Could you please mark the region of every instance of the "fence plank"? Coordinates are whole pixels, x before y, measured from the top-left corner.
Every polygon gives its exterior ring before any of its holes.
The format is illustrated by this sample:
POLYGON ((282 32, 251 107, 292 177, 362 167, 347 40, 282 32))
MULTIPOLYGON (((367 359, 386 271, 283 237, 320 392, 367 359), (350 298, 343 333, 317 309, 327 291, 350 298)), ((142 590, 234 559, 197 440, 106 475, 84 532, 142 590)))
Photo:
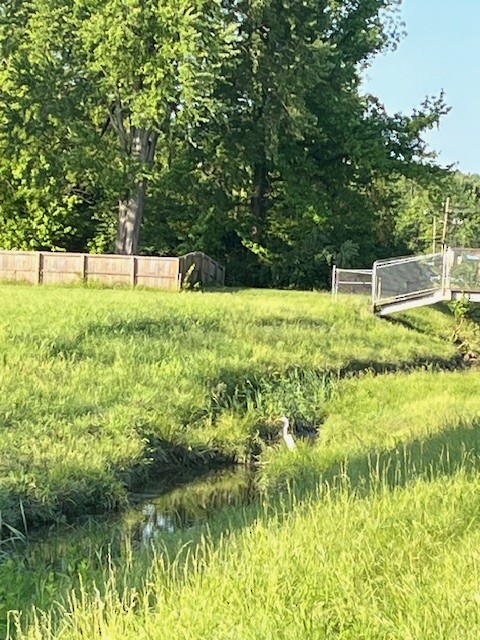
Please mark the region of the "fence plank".
POLYGON ((137 259, 137 267, 136 284, 149 287, 157 287, 176 291, 179 287, 179 282, 180 264, 182 259, 175 257, 158 259, 156 258, 139 256, 137 259))
POLYGON ((42 264, 41 271, 42 275, 41 282, 45 284, 61 284, 75 282, 83 280, 83 254, 41 252, 41 260, 42 264))
POLYGON ((210 257, 202 252, 192 252, 181 257, 180 260, 179 271, 181 275, 182 284, 184 284, 188 273, 189 284, 192 285, 198 283, 205 285, 219 285, 223 286, 225 282, 225 268, 210 257), (193 265, 193 271, 189 272, 193 265))
POLYGON ((109 285, 119 284, 132 285, 132 257, 121 255, 107 255, 93 254, 89 256, 88 282, 93 281, 109 285))
POLYGON ((37 252, 22 252, 18 258, 16 252, 4 251, 0 251, 0 269, 1 277, 5 280, 24 281, 36 284, 38 281, 38 273, 39 273, 37 252))

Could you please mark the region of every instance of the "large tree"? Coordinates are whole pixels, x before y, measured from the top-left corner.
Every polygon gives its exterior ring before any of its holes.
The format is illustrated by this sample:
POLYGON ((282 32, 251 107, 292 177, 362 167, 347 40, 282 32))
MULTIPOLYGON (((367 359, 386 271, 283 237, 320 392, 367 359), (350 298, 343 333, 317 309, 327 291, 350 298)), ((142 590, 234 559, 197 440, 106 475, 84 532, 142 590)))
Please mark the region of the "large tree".
MULTIPOLYGON (((48 149, 48 138, 63 145, 59 157, 65 157, 64 151, 71 148, 80 149, 80 158, 68 157, 68 170, 81 174, 81 163, 85 156, 100 156, 113 172, 106 181, 110 188, 121 183, 115 252, 131 254, 136 252, 149 178, 156 171, 155 158, 165 159, 172 138, 180 132, 186 138, 190 128, 207 117, 212 109, 211 90, 219 62, 228 51, 231 38, 220 3, 215 0, 92 0, 33 0, 28 3, 4 2, 0 15, 0 49, 4 63, 1 75, 2 118, 6 130, 15 129, 18 138, 5 137, 1 146, 14 148, 13 154, 26 156, 25 164, 37 165, 39 147, 48 149), (58 112, 58 118, 48 111, 58 112)), ((45 167, 55 178, 62 174, 45 161, 45 167)), ((22 163, 21 157, 14 157, 16 166, 22 163)))
MULTIPOLYGON (((410 116, 388 115, 376 97, 361 95, 362 70, 378 52, 397 43, 396 3, 385 0, 307 0, 300 2, 273 0, 234 0, 224 3, 238 33, 235 56, 225 59, 215 93, 224 115, 191 132, 196 147, 179 149, 173 167, 174 179, 166 177, 162 184, 170 212, 177 211, 170 219, 184 247, 224 247, 225 257, 242 280, 254 284, 311 285, 325 281, 332 260, 367 262, 386 249, 391 218, 378 214, 386 208, 382 183, 402 175, 429 171, 429 157, 422 137, 425 130, 436 124, 444 110, 443 99, 428 101, 410 116), (173 182, 182 183, 182 190, 172 188, 173 182)), ((159 220, 152 211, 150 216, 158 226, 159 220)), ((153 225, 149 225, 149 240, 154 234, 153 225)))
POLYGON ((29 246, 104 249, 115 239, 116 252, 136 253, 143 219, 141 249, 158 253, 203 249, 230 264, 229 272, 239 283, 314 286, 326 281, 330 262, 365 263, 394 247, 398 199, 391 192, 391 182, 404 176, 429 179, 430 160, 422 139, 424 131, 437 123, 444 109, 442 98, 428 102, 410 116, 388 115, 376 97, 361 95, 361 72, 378 52, 397 43, 396 0, 67 0, 32 0, 28 3, 8 0, 0 11, 0 49, 6 62, 0 71, 0 159, 0 179, 5 188, 0 194, 0 214, 10 223, 10 247, 28 236, 29 246), (116 225, 111 212, 118 206, 116 225))
POLYGON ((211 91, 219 63, 228 50, 228 30, 225 26, 220 3, 213 0, 171 0, 167 2, 155 0, 90 0, 83 4, 79 33, 85 48, 88 73, 98 74, 98 90, 108 108, 108 119, 116 134, 124 165, 125 188, 120 197, 118 227, 115 247, 116 253, 136 253, 145 203, 147 185, 154 166, 158 145, 163 146, 160 155, 165 161, 172 138, 182 130, 188 135, 188 130, 195 124, 204 120, 213 109, 211 91))

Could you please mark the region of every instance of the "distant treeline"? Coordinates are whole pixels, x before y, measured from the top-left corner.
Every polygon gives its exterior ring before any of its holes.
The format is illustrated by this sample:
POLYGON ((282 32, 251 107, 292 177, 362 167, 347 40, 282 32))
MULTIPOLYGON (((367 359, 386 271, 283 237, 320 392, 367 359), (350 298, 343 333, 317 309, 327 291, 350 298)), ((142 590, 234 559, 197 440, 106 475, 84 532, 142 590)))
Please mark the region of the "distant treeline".
POLYGON ((376 97, 362 93, 361 76, 375 55, 396 45, 399 37, 397 0, 198 0, 101 0, 31 0, 8 0, 0 10, 0 244, 1 248, 32 249, 177 255, 198 249, 226 265, 229 284, 306 288, 326 286, 332 262, 342 266, 367 266, 377 258, 430 248, 435 214, 440 230, 443 201, 450 194, 455 212, 454 228, 462 243, 478 244, 480 178, 449 173, 437 167, 422 138, 448 110, 442 96, 427 99, 410 115, 389 115, 376 97))

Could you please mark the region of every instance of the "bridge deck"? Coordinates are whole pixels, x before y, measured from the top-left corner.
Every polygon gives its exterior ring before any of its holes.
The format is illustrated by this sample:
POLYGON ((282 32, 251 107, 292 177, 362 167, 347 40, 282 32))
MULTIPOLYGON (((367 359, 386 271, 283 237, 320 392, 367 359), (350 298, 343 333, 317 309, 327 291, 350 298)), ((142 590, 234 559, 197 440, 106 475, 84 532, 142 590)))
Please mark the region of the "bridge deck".
POLYGON ((442 253, 378 261, 373 265, 372 285, 373 311, 382 317, 392 313, 444 301, 458 300, 464 297, 471 302, 480 302, 480 249, 449 249, 442 253))

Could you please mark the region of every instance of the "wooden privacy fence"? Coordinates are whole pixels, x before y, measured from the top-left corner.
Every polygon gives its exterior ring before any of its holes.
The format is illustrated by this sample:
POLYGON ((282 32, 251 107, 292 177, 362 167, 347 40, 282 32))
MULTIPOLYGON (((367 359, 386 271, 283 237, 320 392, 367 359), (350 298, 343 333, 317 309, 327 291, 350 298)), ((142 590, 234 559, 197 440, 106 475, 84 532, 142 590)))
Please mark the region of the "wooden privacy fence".
POLYGON ((182 284, 186 284, 185 279, 188 279, 188 284, 200 283, 204 285, 225 285, 225 267, 213 260, 207 255, 201 252, 191 252, 179 258, 180 262, 179 271, 182 275, 182 284))
POLYGON ((122 284, 134 286, 138 285, 171 290, 178 290, 185 282, 188 274, 188 284, 217 285, 224 285, 225 277, 225 269, 202 252, 191 253, 181 257, 159 257, 43 252, 0 251, 0 280, 25 281, 37 284, 60 284, 76 282, 90 282, 95 281, 109 285, 122 284))

